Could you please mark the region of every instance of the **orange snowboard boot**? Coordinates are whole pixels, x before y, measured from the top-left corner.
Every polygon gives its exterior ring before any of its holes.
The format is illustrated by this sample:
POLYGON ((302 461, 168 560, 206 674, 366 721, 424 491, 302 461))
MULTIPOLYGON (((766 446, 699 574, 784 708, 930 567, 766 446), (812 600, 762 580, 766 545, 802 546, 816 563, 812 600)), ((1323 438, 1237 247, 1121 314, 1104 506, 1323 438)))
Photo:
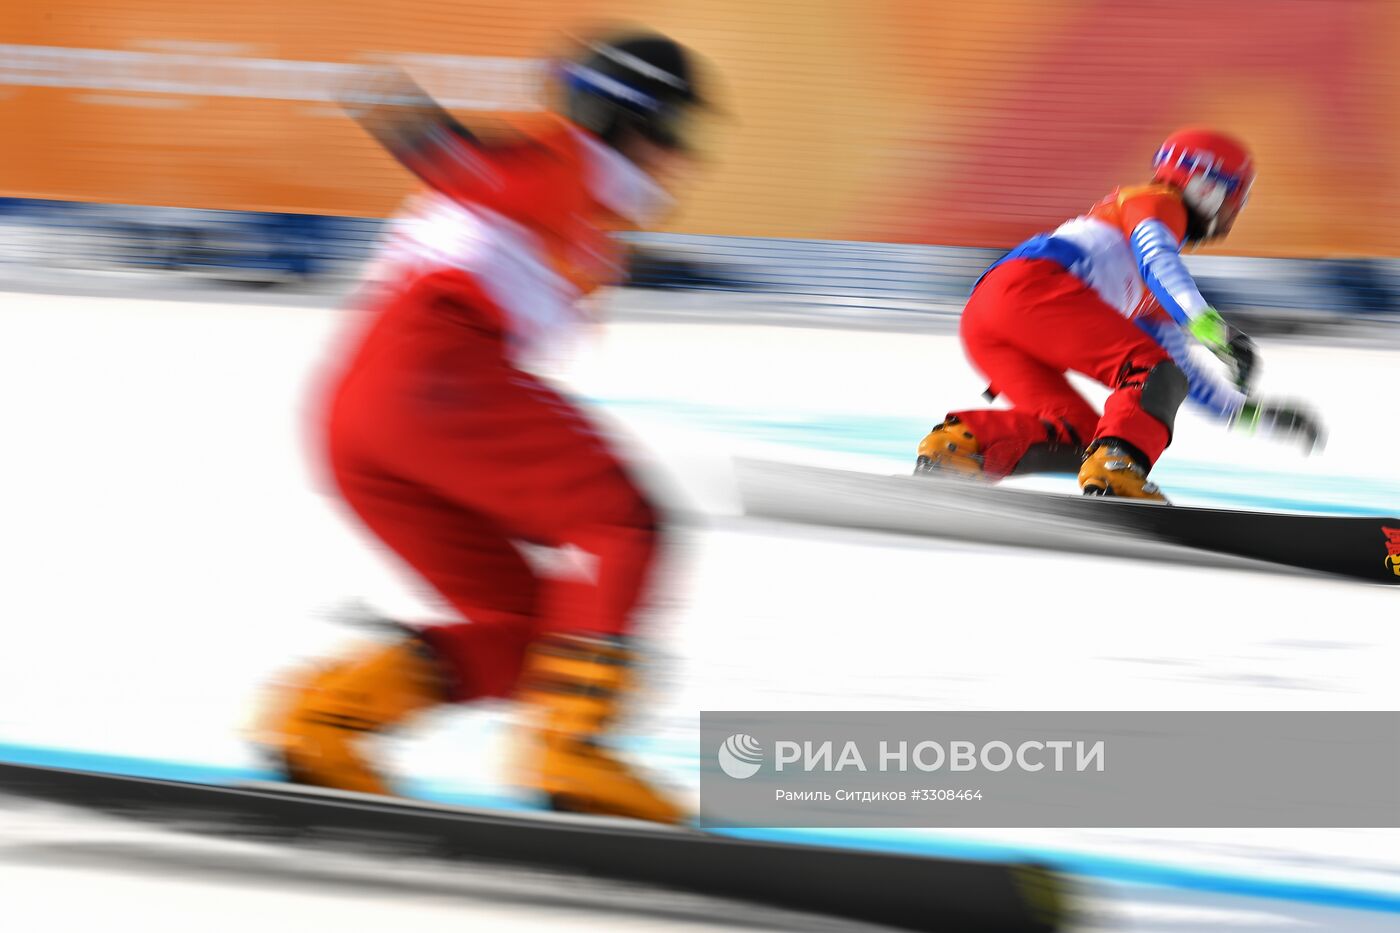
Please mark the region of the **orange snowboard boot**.
POLYGON ((1147 471, 1126 448, 1110 440, 1105 443, 1091 447, 1080 470, 1078 480, 1084 495, 1122 497, 1164 503, 1169 502, 1157 486, 1147 478, 1147 471))
POLYGON ((915 470, 915 474, 929 474, 947 472, 971 476, 982 476, 983 465, 979 444, 974 436, 957 418, 950 416, 944 422, 937 425, 919 442, 915 470))
POLYGON ((286 686, 275 708, 269 711, 253 739, 272 753, 293 782, 373 794, 392 794, 386 782, 365 757, 359 746, 364 736, 400 725, 417 713, 447 701, 436 664, 423 644, 412 639, 388 646, 376 646, 346 660, 303 673, 286 686))
POLYGON ((631 654, 615 640, 583 635, 552 635, 533 644, 527 661, 520 699, 526 703, 529 720, 523 783, 547 795, 556 810, 619 816, 664 823, 680 823, 686 814, 599 743, 603 732, 615 715, 620 698, 630 683, 631 654))

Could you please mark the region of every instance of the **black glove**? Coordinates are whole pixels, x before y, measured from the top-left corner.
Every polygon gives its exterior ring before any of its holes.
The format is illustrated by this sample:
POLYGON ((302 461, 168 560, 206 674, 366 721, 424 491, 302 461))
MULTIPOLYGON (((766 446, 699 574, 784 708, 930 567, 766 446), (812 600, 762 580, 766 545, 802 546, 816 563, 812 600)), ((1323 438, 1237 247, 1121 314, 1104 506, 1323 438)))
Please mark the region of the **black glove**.
POLYGON ((1283 402, 1272 402, 1261 399, 1248 399, 1231 423, 1232 427, 1250 433, 1260 433, 1283 440, 1299 442, 1307 453, 1319 452, 1325 444, 1325 432, 1318 418, 1301 405, 1283 402))
POLYGON ((1235 384, 1243 392, 1248 394, 1259 369, 1259 363, 1256 345, 1248 335, 1232 329, 1232 333, 1226 345, 1229 357, 1226 361, 1231 367, 1235 384))

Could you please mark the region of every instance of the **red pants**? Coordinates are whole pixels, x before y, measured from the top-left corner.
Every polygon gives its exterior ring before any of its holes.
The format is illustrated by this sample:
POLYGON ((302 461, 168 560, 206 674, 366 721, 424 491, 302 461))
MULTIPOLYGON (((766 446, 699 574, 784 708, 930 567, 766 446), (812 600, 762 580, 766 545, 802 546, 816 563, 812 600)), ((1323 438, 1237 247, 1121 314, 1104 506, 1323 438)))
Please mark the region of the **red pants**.
POLYGON ((1153 464, 1171 440, 1166 424, 1141 409, 1142 379, 1154 366, 1171 358, 1166 351, 1133 323, 1100 299, 1096 293, 1054 261, 1020 259, 1009 261, 989 271, 974 290, 961 319, 961 338, 971 362, 989 381, 994 391, 1012 402, 1009 410, 976 410, 953 412, 978 439, 988 476, 1001 477, 1011 473, 1033 445, 1042 444, 1070 445, 1082 448, 1103 437, 1116 437, 1134 446, 1153 464), (1113 388, 1101 415, 1069 384, 1064 373, 1073 370, 1113 388))
POLYGON ((423 628, 423 637, 443 659, 455 681, 455 699, 509 695, 517 682, 527 644, 543 631, 572 631, 615 635, 624 633, 642 596, 657 545, 657 513, 586 419, 559 393, 509 363, 500 334, 416 307, 406 300, 382 314, 334 394, 328 427, 330 468, 344 498, 372 532, 433 586, 468 621, 423 628), (523 559, 514 541, 575 548, 585 580, 541 576, 523 559))

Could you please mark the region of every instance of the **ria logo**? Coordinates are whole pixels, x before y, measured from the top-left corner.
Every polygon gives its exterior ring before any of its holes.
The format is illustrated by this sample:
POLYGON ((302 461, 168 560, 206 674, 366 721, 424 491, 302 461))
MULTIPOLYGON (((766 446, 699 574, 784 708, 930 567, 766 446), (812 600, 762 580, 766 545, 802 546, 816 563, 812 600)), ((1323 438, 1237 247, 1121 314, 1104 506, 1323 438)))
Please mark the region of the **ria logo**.
POLYGON ((729 736, 721 745, 717 754, 719 765, 727 776, 737 779, 746 779, 757 773, 762 764, 763 752, 761 744, 752 736, 740 733, 729 736))

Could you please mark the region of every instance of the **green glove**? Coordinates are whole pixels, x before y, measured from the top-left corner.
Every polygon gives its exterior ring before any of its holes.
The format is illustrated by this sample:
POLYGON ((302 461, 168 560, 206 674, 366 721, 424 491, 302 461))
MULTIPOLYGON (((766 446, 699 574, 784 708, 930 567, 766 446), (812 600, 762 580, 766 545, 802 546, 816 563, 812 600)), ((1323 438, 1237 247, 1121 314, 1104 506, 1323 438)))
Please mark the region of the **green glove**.
POLYGON ((1234 332, 1217 310, 1208 306, 1205 311, 1189 322, 1187 329, 1194 338, 1218 356, 1225 357, 1229 354, 1229 341, 1234 332))
POLYGON ((1258 369, 1258 352, 1254 343, 1249 337, 1228 324, 1214 308, 1208 307, 1201 315, 1189 322, 1186 329, 1199 342, 1230 367, 1235 384, 1242 391, 1249 392, 1258 369))

